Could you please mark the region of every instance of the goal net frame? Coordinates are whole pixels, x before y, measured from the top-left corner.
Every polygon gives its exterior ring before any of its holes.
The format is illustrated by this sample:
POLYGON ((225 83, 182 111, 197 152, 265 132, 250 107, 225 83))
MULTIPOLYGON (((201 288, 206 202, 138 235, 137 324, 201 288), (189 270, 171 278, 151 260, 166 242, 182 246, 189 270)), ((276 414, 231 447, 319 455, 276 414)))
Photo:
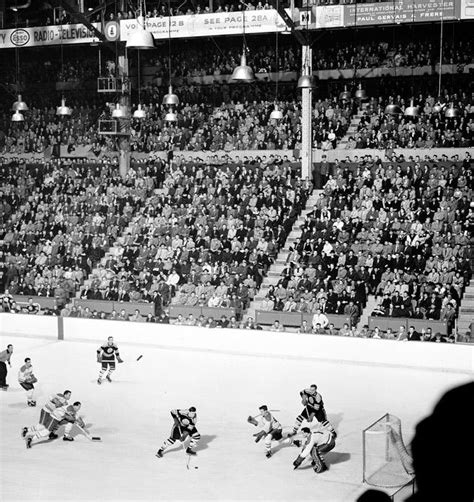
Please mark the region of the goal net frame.
POLYGON ((363 447, 363 482, 373 486, 385 488, 397 488, 405 485, 414 479, 414 474, 411 455, 403 441, 401 420, 394 415, 387 413, 362 431, 363 447))

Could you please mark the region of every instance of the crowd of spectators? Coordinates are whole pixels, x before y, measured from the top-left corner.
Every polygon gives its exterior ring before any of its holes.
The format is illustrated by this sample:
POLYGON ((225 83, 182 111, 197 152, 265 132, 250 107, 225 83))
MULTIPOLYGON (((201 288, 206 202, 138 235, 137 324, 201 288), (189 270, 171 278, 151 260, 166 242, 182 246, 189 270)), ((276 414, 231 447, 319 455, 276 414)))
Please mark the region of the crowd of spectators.
POLYGON ((2 243, 2 276, 3 288, 13 294, 55 297, 60 305, 65 304, 76 292, 118 236, 122 234, 137 210, 146 201, 163 177, 160 161, 138 163, 130 169, 125 178, 120 177, 117 161, 90 162, 78 160, 70 161, 30 162, 1 160, 0 165, 2 187, 0 239, 2 243))
POLYGON ((324 189, 312 212, 308 214, 302 228, 301 238, 290 250, 287 265, 277 286, 271 287, 261 309, 303 312, 346 314, 356 323, 369 293, 377 296, 378 303, 373 315, 438 320, 446 321, 451 334, 465 285, 470 281, 472 273, 469 260, 469 252, 472 188, 472 159, 468 151, 463 159, 433 158, 397 159, 393 162, 383 162, 378 158, 347 159, 331 163, 324 161, 317 168, 320 172, 324 189))
POLYGON ((295 178, 288 159, 276 157, 220 161, 215 156, 207 161, 178 158, 171 163, 161 191, 149 197, 146 204, 138 212, 126 232, 105 255, 103 262, 93 271, 81 293, 82 298, 121 301, 146 301, 155 303, 156 314, 169 305, 224 307, 232 308, 239 312, 247 307, 267 270, 286 238, 312 189, 311 184, 303 183, 295 178))
POLYGON ((401 96, 385 98, 372 98, 362 113, 356 137, 350 136, 346 149, 361 148, 372 148, 388 150, 398 147, 405 148, 461 147, 466 148, 474 146, 474 106, 471 96, 463 92, 444 96, 444 106, 440 109, 435 108, 438 102, 432 94, 420 94, 413 99, 409 99, 401 96), (390 103, 394 103, 400 106, 400 113, 395 115, 388 115, 384 109, 390 103), (413 105, 418 107, 419 115, 414 117, 404 115, 406 108, 413 105), (459 116, 452 118, 446 117, 445 112, 450 106, 454 106, 458 110, 459 116))

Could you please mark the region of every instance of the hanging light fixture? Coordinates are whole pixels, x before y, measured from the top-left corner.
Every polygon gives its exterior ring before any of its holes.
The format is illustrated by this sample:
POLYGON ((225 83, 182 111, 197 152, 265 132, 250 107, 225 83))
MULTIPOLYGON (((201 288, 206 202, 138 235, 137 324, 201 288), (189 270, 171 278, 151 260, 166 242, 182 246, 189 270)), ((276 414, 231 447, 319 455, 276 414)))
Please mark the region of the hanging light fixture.
POLYGON ((441 103, 439 100, 433 107, 432 111, 434 114, 438 114, 442 112, 446 105, 441 103))
POLYGON ((339 96, 339 99, 342 101, 350 101, 352 96, 351 97, 351 92, 347 89, 347 85, 344 85, 344 91, 341 92, 339 96))
POLYGON ((355 92, 355 98, 361 101, 364 101, 368 99, 367 94, 365 90, 362 86, 362 83, 359 83, 357 90, 355 92))
POLYGON ((58 116, 64 117, 69 116, 73 113, 70 107, 66 106, 66 101, 64 97, 61 100, 61 105, 57 107, 56 114, 58 116))
POLYGON ((275 102, 274 108, 270 115, 270 119, 273 120, 279 120, 283 119, 283 114, 281 110, 279 108, 278 104, 275 102))
POLYGON ((445 117, 449 119, 458 118, 461 114, 461 110, 460 112, 459 108, 454 107, 454 105, 452 102, 447 109, 445 111, 445 117))
MULTIPOLYGON (((172 83, 171 58, 171 13, 170 0, 168 0, 168 7, 169 11, 168 22, 168 72, 169 70, 168 92, 163 98, 162 104, 167 107, 171 107, 179 105, 179 99, 177 95, 173 92, 172 83)), ((172 109, 169 109, 168 114, 172 113, 172 109)))
POLYGON ((243 29, 243 46, 240 64, 234 69, 231 77, 231 81, 237 83, 250 83, 254 82, 255 78, 254 73, 251 67, 247 65, 247 61, 246 56, 247 49, 245 35, 245 11, 242 11, 243 29))
POLYGON ((145 11, 142 1, 140 1, 137 19, 137 29, 127 38, 126 47, 128 49, 149 50, 155 48, 153 35, 148 31, 146 30, 146 26, 145 19, 143 15, 145 11))
POLYGON ((23 114, 18 111, 15 111, 12 116, 11 121, 14 122, 22 122, 24 121, 24 117, 23 114))
POLYGON ((28 107, 26 103, 22 100, 22 96, 19 94, 17 99, 18 100, 14 102, 12 107, 12 111, 16 111, 21 112, 28 111, 29 108, 28 107))
POLYGON ((300 89, 306 89, 313 88, 314 86, 314 82, 312 77, 309 73, 307 66, 306 65, 303 69, 303 73, 302 74, 299 78, 297 84, 297 88, 300 89))
MULTIPOLYGON (((275 97, 274 108, 270 115, 270 120, 275 120, 277 121, 283 119, 283 115, 282 111, 278 108, 278 95, 279 73, 279 55, 278 34, 278 30, 275 33, 275 44, 276 74, 275 93, 275 97)), ((278 9, 278 0, 277 1, 277 11, 278 9)))
POLYGON ((414 100, 412 99, 410 103, 410 106, 405 109, 404 115, 408 117, 412 117, 413 118, 419 116, 419 108, 418 106, 414 106, 414 100))
POLYGON ((402 112, 401 107, 394 103, 389 103, 385 108, 385 114, 388 115, 400 115, 402 112))
POLYGON ((139 102, 137 109, 133 114, 133 118, 136 119, 145 119, 146 117, 146 111, 143 109, 141 104, 139 102))
POLYGON ((119 103, 116 103, 115 109, 113 110, 112 114, 112 118, 119 119, 127 118, 127 113, 126 108, 119 103))
POLYGON ((176 122, 177 120, 177 114, 173 111, 171 106, 165 116, 165 121, 170 122, 176 122))

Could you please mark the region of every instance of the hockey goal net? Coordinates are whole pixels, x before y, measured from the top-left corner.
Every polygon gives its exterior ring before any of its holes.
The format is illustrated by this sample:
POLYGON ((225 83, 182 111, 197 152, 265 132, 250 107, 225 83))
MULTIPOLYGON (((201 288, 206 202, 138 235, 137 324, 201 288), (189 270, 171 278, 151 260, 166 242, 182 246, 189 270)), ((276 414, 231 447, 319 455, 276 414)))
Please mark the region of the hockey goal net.
POLYGON ((387 488, 403 486, 413 479, 413 475, 412 458, 404 443, 402 436, 401 420, 397 417, 388 413, 363 430, 363 481, 368 484, 379 487, 383 487, 387 488))

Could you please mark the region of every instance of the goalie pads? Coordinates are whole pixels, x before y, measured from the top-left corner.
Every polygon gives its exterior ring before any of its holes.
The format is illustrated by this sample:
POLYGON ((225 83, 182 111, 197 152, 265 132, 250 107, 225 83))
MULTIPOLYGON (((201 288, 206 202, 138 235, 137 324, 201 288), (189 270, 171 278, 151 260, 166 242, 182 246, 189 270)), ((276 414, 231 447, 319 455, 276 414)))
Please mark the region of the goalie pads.
POLYGON ((313 447, 311 451, 312 464, 313 468, 316 473, 320 473, 325 471, 328 469, 321 454, 319 452, 317 448, 318 447, 313 447))
POLYGON ((261 431, 255 434, 254 435, 256 444, 257 443, 262 439, 262 438, 266 436, 266 432, 265 431, 261 431))
POLYGON ((247 421, 247 422, 256 426, 258 425, 258 424, 257 420, 253 417, 252 416, 248 416, 247 421))

